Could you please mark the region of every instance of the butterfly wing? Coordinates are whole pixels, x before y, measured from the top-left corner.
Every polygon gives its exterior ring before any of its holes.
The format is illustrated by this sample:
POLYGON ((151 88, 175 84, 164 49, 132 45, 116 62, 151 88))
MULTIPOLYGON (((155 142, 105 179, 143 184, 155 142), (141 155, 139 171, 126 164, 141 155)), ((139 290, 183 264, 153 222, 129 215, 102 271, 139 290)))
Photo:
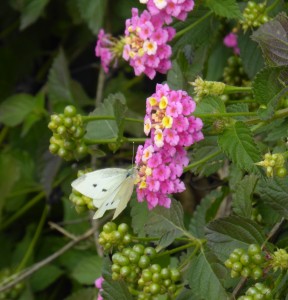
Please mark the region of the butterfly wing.
POLYGON ((118 188, 122 181, 126 178, 127 174, 127 170, 118 168, 106 168, 108 169, 103 169, 87 173, 72 182, 72 188, 84 195, 88 197, 93 199, 94 206, 96 203, 98 208, 103 202, 105 200, 118 188))

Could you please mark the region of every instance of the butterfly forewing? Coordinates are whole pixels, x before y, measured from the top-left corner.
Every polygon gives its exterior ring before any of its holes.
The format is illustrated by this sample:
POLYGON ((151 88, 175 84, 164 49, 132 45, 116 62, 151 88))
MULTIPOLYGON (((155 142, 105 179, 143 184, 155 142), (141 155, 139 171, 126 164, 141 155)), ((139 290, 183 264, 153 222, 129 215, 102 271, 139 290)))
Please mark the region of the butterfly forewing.
POLYGON ((73 188, 82 194, 94 200, 99 200, 99 202, 102 202, 108 198, 119 186, 121 182, 125 180, 128 171, 124 169, 114 168, 109 168, 105 169, 99 170, 85 174, 74 181, 71 184, 73 188))

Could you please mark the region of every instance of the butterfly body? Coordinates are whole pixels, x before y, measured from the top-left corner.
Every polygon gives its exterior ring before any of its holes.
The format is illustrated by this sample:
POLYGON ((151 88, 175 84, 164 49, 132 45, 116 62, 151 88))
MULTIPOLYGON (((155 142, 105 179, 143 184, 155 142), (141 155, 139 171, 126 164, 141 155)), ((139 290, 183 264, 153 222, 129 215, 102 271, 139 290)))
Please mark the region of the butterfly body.
POLYGON ((132 194, 137 171, 133 168, 129 170, 118 168, 107 168, 87 173, 72 182, 73 189, 88 197, 93 199, 93 203, 98 209, 94 216, 95 219, 101 218, 107 210, 116 209, 113 218, 114 219, 124 210, 132 194))

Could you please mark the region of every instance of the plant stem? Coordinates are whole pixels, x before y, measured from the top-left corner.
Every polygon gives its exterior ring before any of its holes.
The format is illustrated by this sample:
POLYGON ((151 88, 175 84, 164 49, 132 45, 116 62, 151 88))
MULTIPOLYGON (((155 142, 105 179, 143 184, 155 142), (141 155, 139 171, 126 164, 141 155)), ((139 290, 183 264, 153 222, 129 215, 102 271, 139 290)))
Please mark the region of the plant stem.
POLYGON ((251 116, 257 116, 257 112, 232 112, 230 113, 214 113, 208 114, 210 113, 204 114, 192 114, 196 117, 203 118, 214 118, 229 117, 246 116, 250 117, 251 116))
MULTIPOLYGON (((263 120, 258 117, 248 120, 245 121, 246 124, 254 124, 260 122, 263 122, 264 125, 273 121, 274 120, 281 118, 287 117, 288 115, 288 108, 286 108, 275 112, 274 116, 267 121, 268 122, 264 122, 263 121, 263 120)), ((256 114, 257 116, 257 113, 256 114)))
MULTIPOLYGON (((104 144, 115 143, 119 140, 116 138, 113 138, 109 139, 84 139, 84 141, 87 145, 104 144)), ((133 143, 144 143, 146 139, 147 138, 129 138, 123 137, 121 141, 122 142, 133 143)))
POLYGON ((225 85, 224 94, 229 94, 243 92, 252 92, 252 87, 239 87, 235 86, 225 85))
POLYGON ((187 171, 192 169, 193 168, 206 162, 222 153, 222 151, 220 150, 217 151, 205 157, 204 158, 189 165, 184 168, 184 172, 188 172, 187 171))
MULTIPOLYGON (((93 115, 89 115, 91 116, 82 116, 82 121, 85 123, 92 121, 105 120, 115 120, 115 117, 113 116, 94 115, 93 115)), ((130 122, 134 122, 143 124, 145 122, 141 119, 131 118, 124 118, 125 121, 130 122)))
POLYGON ((190 244, 183 245, 179 247, 169 250, 163 252, 156 255, 155 258, 158 258, 162 256, 170 255, 177 252, 184 250, 193 246, 195 246, 195 243, 188 243, 190 244))
POLYGON ((248 100, 244 99, 246 100, 229 100, 224 102, 227 104, 233 104, 248 103, 255 103, 255 100, 251 99, 246 99, 248 100))
POLYGON ((177 39, 187 32, 191 30, 206 19, 214 13, 211 11, 209 12, 202 17, 200 18, 196 21, 185 28, 176 33, 176 36, 175 34, 174 39, 177 39))
POLYGON ((49 206, 47 205, 45 205, 40 221, 38 225, 34 236, 24 256, 22 260, 18 266, 15 272, 16 273, 17 273, 23 270, 32 254, 32 253, 39 238, 43 227, 49 210, 49 206))

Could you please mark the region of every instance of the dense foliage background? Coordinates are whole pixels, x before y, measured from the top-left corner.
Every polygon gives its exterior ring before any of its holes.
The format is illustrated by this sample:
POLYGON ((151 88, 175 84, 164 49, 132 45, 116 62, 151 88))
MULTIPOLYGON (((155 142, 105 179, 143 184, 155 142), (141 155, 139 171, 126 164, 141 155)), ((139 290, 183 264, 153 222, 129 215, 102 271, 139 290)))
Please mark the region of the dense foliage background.
POLYGON ((144 142, 143 124, 146 98, 154 93, 156 83, 167 82, 171 89, 184 90, 197 99, 192 83, 199 75, 205 80, 221 81, 231 86, 221 95, 203 95, 197 106, 196 115, 204 121, 204 140, 188 149, 190 162, 182 178, 186 186, 186 192, 175 196, 170 209, 158 208, 149 212, 146 203, 138 203, 134 194, 128 207, 115 222, 129 224, 135 242, 158 248, 157 262, 162 266, 180 267, 182 277, 175 296, 160 296, 156 299, 235 299, 258 281, 262 282, 273 291, 272 299, 287 299, 288 262, 287 253, 288 183, 286 171, 288 121, 287 95, 288 87, 288 21, 287 17, 288 5, 286 1, 265 1, 269 18, 255 27, 244 30, 240 25, 247 1, 226 0, 196 1, 195 7, 184 22, 174 20, 172 26, 178 31, 172 42, 172 68, 166 75, 157 74, 153 81, 143 75, 136 77, 131 67, 121 60, 118 67, 105 74, 94 52, 97 34, 102 27, 115 36, 123 35, 126 19, 131 17, 131 7, 145 8, 138 1, 124 0, 111 1, 105 0, 6 0, 0 2, 0 148, 0 278, 0 299, 64 299, 69 300, 96 299, 98 293, 93 281, 105 273, 104 299, 133 299, 124 281, 112 281, 109 261, 104 259, 98 237, 102 226, 112 218, 109 214, 98 221, 92 219, 93 213, 71 196, 71 183, 77 176, 78 170, 131 166, 133 148, 144 142), (52 133, 48 128, 51 114, 61 114, 67 105, 75 106, 85 129, 82 148, 68 161, 49 152, 52 133), (257 279, 231 278, 227 260, 234 249, 246 249, 252 244, 261 245, 265 255, 264 270, 257 279), (223 44, 223 38, 235 28, 237 32, 240 57, 223 44), (279 168, 268 170, 263 157, 267 153, 281 153, 279 168), (277 248, 283 249, 282 263, 269 263, 277 248), (96 121, 87 117, 92 112, 93 117, 109 116, 104 120, 96 121))

